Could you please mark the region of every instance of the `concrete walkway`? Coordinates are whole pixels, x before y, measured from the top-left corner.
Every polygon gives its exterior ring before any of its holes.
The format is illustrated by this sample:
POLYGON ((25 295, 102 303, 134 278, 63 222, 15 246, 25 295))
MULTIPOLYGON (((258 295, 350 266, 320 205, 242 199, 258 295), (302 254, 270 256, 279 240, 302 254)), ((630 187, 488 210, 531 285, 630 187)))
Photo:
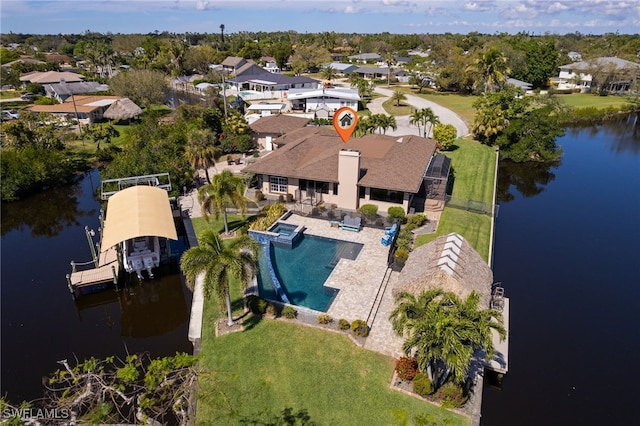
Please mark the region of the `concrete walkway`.
MULTIPOLYGON (((466 123, 456 114, 452 111, 434 102, 419 97, 414 95, 406 95, 407 99, 405 102, 417 109, 427 108, 431 108, 440 121, 445 124, 452 124, 456 128, 458 137, 462 137, 469 134, 469 129, 466 123)), ((398 127, 397 130, 391 130, 387 131, 387 135, 399 136, 412 134, 419 135, 417 126, 409 124, 409 116, 395 116, 398 127)), ((375 87, 375 92, 385 96, 384 98, 376 98, 367 104, 367 108, 374 114, 388 114, 382 106, 383 102, 393 95, 394 90, 379 87, 375 87)))

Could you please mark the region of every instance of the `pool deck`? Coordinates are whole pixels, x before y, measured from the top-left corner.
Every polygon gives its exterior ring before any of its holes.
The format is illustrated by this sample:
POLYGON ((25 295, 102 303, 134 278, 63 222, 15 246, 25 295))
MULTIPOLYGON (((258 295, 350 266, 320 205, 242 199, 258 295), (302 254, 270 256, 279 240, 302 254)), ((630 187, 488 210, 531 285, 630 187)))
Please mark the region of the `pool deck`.
MULTIPOLYGON (((328 221, 299 216, 294 214, 283 222, 306 226, 305 234, 331 238, 364 244, 356 260, 341 259, 324 284, 340 290, 326 313, 336 320, 343 318, 350 321, 357 319, 367 320, 373 307, 387 269, 387 260, 389 248, 382 245, 380 240, 384 233, 382 229, 363 228, 358 232, 343 230, 338 227, 332 227, 328 221)), ((393 331, 388 317, 393 307, 391 291, 397 281, 398 273, 393 272, 382 298, 376 315, 370 323, 371 328, 369 336, 366 340, 365 348, 399 358, 402 354, 401 347, 403 342, 393 331)))

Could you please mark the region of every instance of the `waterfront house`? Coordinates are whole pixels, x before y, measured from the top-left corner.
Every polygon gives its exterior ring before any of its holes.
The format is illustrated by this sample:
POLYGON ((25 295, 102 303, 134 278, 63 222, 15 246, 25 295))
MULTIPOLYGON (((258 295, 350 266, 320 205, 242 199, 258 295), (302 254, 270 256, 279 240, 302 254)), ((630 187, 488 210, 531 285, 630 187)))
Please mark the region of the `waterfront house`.
POLYGON ((333 116, 333 112, 342 107, 349 107, 357 111, 360 99, 360 97, 357 90, 342 88, 323 88, 308 89, 310 88, 289 90, 287 97, 291 104, 291 109, 295 111, 301 111, 309 113, 315 113, 316 117, 321 118, 328 118, 333 116))
POLYGON ((558 85, 558 89, 579 89, 583 92, 587 92, 593 89, 604 89, 611 92, 627 92, 640 77, 640 64, 615 57, 601 57, 595 59, 570 63, 559 67, 559 75, 555 80, 558 85))
POLYGON ((104 112, 115 102, 122 98, 117 96, 81 96, 75 95, 67 98, 64 103, 53 105, 31 105, 26 108, 29 111, 36 113, 45 113, 53 116, 61 122, 78 119, 81 123, 86 124, 92 123, 103 118, 104 112))
POLYGON ((402 136, 389 136, 378 134, 370 134, 360 138, 351 138, 345 144, 333 128, 319 127, 305 127, 288 133, 272 142, 279 148, 245 168, 244 172, 254 173, 258 176, 259 188, 265 195, 275 197, 281 195, 292 194, 298 202, 316 205, 321 203, 334 204, 340 209, 357 210, 362 204, 375 204, 383 213, 391 206, 401 206, 408 212, 414 198, 425 186, 425 175, 436 150, 436 144, 434 140, 412 135, 402 136))

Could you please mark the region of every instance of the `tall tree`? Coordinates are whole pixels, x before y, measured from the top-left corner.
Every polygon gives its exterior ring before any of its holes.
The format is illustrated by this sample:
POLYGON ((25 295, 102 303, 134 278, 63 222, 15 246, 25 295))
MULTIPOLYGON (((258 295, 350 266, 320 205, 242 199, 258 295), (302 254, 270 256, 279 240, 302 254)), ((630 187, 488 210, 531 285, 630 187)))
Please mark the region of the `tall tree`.
POLYGON ((224 34, 225 26, 226 25, 222 24, 219 26, 221 33, 221 45, 224 46, 224 34))
POLYGON ((331 81, 335 78, 337 77, 337 70, 334 68, 329 64, 326 65, 321 68, 321 72, 322 78, 330 82, 331 81))
POLYGON ((387 64, 388 70, 388 87, 390 87, 390 83, 392 72, 392 66, 395 65, 396 61, 394 56, 393 53, 389 52, 385 54, 385 63, 387 64))
POLYGON ((246 214, 246 203, 244 195, 246 187, 244 180, 241 177, 235 176, 230 170, 226 169, 214 176, 211 183, 200 188, 198 194, 198 199, 201 205, 205 218, 212 214, 217 219, 222 213, 224 223, 225 235, 229 235, 227 216, 227 208, 232 206, 241 210, 242 214, 246 214))
POLYGON ((187 161, 196 169, 203 168, 209 185, 211 182, 208 169, 211 167, 215 166, 215 162, 219 156, 219 152, 214 146, 215 136, 211 130, 205 129, 197 129, 191 131, 188 135, 188 140, 184 154, 187 161))
POLYGON ((196 279, 200 274, 204 274, 204 295, 208 298, 215 293, 222 308, 226 302, 227 317, 229 326, 234 325, 231 306, 229 282, 232 277, 239 280, 243 288, 247 287, 251 279, 255 276, 257 269, 257 244, 246 235, 223 243, 219 235, 212 230, 205 230, 199 239, 199 246, 189 248, 181 257, 181 268, 186 278, 187 285, 193 290, 196 279))
POLYGON ((473 64, 467 69, 477 76, 475 87, 479 86, 479 82, 483 84, 483 91, 491 93, 501 88, 505 83, 510 70, 507 65, 507 57, 495 48, 489 48, 476 59, 473 64))

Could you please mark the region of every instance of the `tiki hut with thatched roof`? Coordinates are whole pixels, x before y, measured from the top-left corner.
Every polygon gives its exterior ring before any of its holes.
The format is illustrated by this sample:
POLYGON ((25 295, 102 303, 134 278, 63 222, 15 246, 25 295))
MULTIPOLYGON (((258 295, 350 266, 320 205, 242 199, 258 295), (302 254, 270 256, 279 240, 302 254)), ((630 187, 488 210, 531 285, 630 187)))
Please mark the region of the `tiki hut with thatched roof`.
POLYGON ((398 282, 394 289, 394 295, 405 291, 417 295, 422 291, 439 288, 445 291, 454 293, 462 299, 466 298, 473 290, 480 295, 480 308, 489 308, 491 297, 491 289, 493 281, 493 272, 486 262, 482 258, 460 234, 452 233, 438 238, 428 244, 415 248, 406 263, 399 277, 398 282))
POLYGON ((142 114, 142 109, 132 101, 128 98, 121 98, 115 102, 110 105, 103 115, 105 118, 119 120, 129 120, 138 116, 142 114))

